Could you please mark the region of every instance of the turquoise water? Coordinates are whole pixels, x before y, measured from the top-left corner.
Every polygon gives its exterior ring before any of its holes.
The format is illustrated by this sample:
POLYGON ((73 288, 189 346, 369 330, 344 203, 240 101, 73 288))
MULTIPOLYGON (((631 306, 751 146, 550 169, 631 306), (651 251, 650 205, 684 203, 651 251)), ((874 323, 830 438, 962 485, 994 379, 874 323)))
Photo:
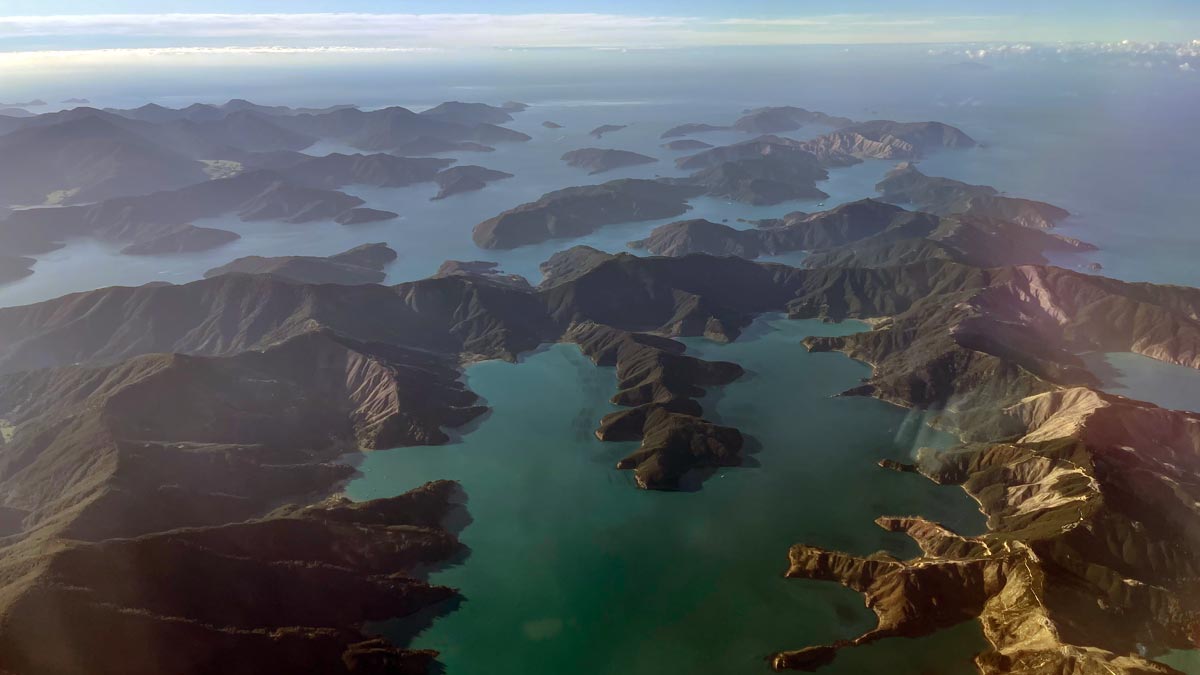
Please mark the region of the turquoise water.
POLYGON ((1170 666, 1181 672, 1191 675, 1200 675, 1200 651, 1194 650, 1173 650, 1165 655, 1154 659, 1159 662, 1170 666))
MULTIPOLYGON (((866 554, 882 548, 905 556, 917 552, 907 538, 877 529, 872 520, 880 514, 924 514, 966 531, 982 530, 982 517, 962 491, 876 467, 881 457, 905 460, 916 446, 949 442, 901 410, 874 400, 831 397, 869 373, 866 367, 837 354, 808 354, 798 342, 804 335, 861 331, 862 324, 836 325, 774 317, 758 321, 739 342, 725 345, 690 339, 694 354, 740 362, 749 374, 703 401, 710 416, 752 435, 758 447, 744 467, 718 471, 696 492, 665 493, 636 490, 629 474, 611 468, 634 445, 601 443, 591 434, 599 417, 615 408, 606 401, 615 391, 613 369, 595 367, 572 345, 552 345, 514 364, 492 361, 470 366, 466 379, 494 411, 451 446, 396 449, 367 455, 346 494, 357 500, 393 495, 432 479, 451 478, 463 483, 473 521, 460 535, 471 551, 464 563, 432 574, 432 581, 460 588, 465 601, 418 636, 413 646, 440 650, 447 673, 754 673, 767 671, 764 659, 773 651, 854 636, 875 623, 860 596, 835 584, 782 579, 788 546, 801 541, 866 554)), ((970 624, 920 640, 893 640, 842 655, 829 672, 864 672, 863 660, 892 672, 970 672, 966 659, 982 647, 977 626, 970 624)))
POLYGON ((1135 399, 1150 402, 1165 408, 1200 412, 1200 370, 1184 366, 1163 362, 1138 354, 1126 352, 1098 353, 1083 355, 1090 369, 1101 377, 1102 387, 1105 391, 1135 399))

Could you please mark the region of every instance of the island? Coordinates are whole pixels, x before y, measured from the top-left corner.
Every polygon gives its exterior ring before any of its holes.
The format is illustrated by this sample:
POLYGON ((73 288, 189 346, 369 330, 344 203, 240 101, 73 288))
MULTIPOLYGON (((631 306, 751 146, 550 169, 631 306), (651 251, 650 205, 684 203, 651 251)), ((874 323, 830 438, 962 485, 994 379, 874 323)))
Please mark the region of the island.
POLYGON ((1051 229, 1071 214, 1066 210, 1048 203, 1000 195, 993 187, 973 185, 952 179, 926 176, 912 163, 905 162, 892 169, 876 187, 883 200, 895 203, 910 204, 921 210, 942 215, 963 214, 997 218, 1041 229, 1051 229))
POLYGON ((8 103, 0 103, 0 107, 15 107, 19 108, 36 107, 46 106, 47 102, 41 99, 32 99, 28 101, 8 103))
POLYGON ((813 156, 822 166, 829 168, 844 167, 859 163, 864 159, 916 159, 929 152, 947 148, 956 149, 975 147, 975 141, 957 128, 937 122, 906 123, 882 120, 848 125, 832 132, 804 141, 768 134, 751 140, 711 149, 676 160, 680 168, 694 169, 733 159, 742 159, 770 153, 806 153, 813 156))
POLYGON ((513 174, 473 165, 464 165, 450 168, 439 172, 434 179, 439 187, 439 193, 430 199, 435 200, 444 199, 455 194, 466 192, 481 190, 490 182, 512 178, 513 174))
POLYGON ((391 211, 362 207, 358 207, 346 211, 335 216, 333 220, 339 224, 346 225, 358 225, 384 221, 398 218, 399 214, 391 211))
POLYGON ((671 128, 661 134, 659 138, 664 139, 674 138, 699 133, 728 130, 731 127, 713 125, 702 123, 686 123, 671 128))
POLYGON ((626 125, 618 125, 606 124, 597 127, 590 131, 589 135, 598 139, 602 138, 605 134, 611 133, 622 130, 628 126, 626 125))
POLYGON ((552 121, 547 120, 541 123, 543 127, 549 129, 561 129, 562 125, 552 121))
POLYGON ((567 152, 560 158, 570 166, 589 170, 589 176, 619 168, 658 162, 656 158, 625 150, 594 148, 584 148, 567 152))
POLYGON ((777 106, 746 110, 741 118, 734 123, 733 128, 747 133, 772 134, 793 131, 809 124, 817 124, 836 128, 847 126, 853 123, 849 118, 831 116, 823 113, 792 106, 777 106))
POLYGON ((674 151, 687 151, 705 149, 715 147, 708 143, 694 139, 681 139, 668 142, 662 145, 663 148, 674 151))
POLYGON ((825 198, 829 195, 816 187, 816 182, 827 179, 829 174, 808 153, 779 153, 725 162, 698 171, 679 182, 702 187, 707 195, 757 205, 771 205, 793 200, 825 198))
POLYGON ((333 284, 350 285, 379 283, 387 276, 382 270, 397 257, 397 252, 383 243, 374 243, 356 247, 341 253, 326 257, 300 256, 269 257, 251 256, 239 258, 225 265, 208 270, 204 276, 210 278, 228 274, 268 274, 280 279, 301 284, 333 284))
POLYGON ((509 249, 552 239, 581 236, 605 225, 672 217, 684 213, 689 208, 686 200, 702 193, 700 189, 689 185, 669 184, 645 179, 621 179, 598 185, 567 188, 546 194, 536 201, 520 205, 476 225, 472 235, 476 245, 486 249, 509 249))
POLYGON ((471 103, 456 101, 451 101, 443 103, 418 113, 423 116, 442 120, 453 123, 471 126, 489 124, 497 125, 512 121, 513 117, 510 113, 523 111, 525 108, 519 108, 500 106, 493 106, 482 103, 471 103))
POLYGON ((478 104, 466 104, 451 102, 420 113, 397 106, 368 111, 351 108, 315 114, 310 113, 279 117, 277 122, 293 130, 321 138, 332 138, 366 151, 391 151, 409 155, 419 145, 440 141, 453 144, 487 144, 529 141, 531 136, 485 120, 500 120, 502 116, 511 119, 508 111, 478 104))
POLYGON ((210 250, 240 239, 240 235, 230 231, 214 228, 198 227, 191 224, 186 224, 181 226, 133 243, 122 249, 122 253, 128 255, 153 255, 186 253, 210 250))

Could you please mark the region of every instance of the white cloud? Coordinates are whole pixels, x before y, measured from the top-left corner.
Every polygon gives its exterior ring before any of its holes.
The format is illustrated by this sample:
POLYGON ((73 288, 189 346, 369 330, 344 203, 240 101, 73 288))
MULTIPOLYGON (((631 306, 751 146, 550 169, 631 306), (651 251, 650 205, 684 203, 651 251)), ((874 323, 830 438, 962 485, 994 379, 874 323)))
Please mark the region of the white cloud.
POLYGON ((418 47, 377 47, 331 46, 294 47, 288 46, 232 46, 228 47, 182 47, 20 51, 0 52, 0 67, 12 70, 46 67, 81 66, 114 66, 166 58, 181 61, 201 59, 211 62, 225 60, 236 62, 247 57, 294 56, 312 56, 316 57, 332 55, 350 56, 363 55, 418 55, 439 52, 436 48, 418 47))
POLYGON ((597 14, 535 14, 513 15, 475 14, 385 14, 351 13, 239 14, 198 14, 167 13, 163 14, 122 14, 15 16, 0 17, 0 34, 9 37, 20 36, 119 35, 186 37, 324 37, 347 36, 374 37, 414 37, 434 33, 444 37, 448 31, 495 31, 498 39, 503 39, 514 31, 543 27, 550 30, 664 30, 678 29, 694 23, 696 19, 669 17, 663 18, 597 14))
POLYGON ((231 44, 252 40, 263 43, 309 46, 313 44, 362 44, 370 46, 488 47, 553 47, 558 46, 625 47, 741 44, 782 44, 848 42, 921 42, 960 38, 963 25, 979 26, 981 17, 891 18, 883 15, 849 14, 772 19, 743 18, 715 19, 681 16, 639 16, 593 13, 491 14, 310 13, 281 14, 107 14, 39 16, 0 16, 0 50, 6 41, 20 38, 85 44, 89 46, 119 46, 133 38, 171 43, 161 46, 186 46, 201 41, 223 40, 231 44))
POLYGON ((1195 71, 1193 64, 1200 56, 1196 41, 1185 43, 1157 42, 1140 42, 1129 40, 1115 42, 1082 42, 1026 43, 982 42, 928 50, 929 55, 936 57, 966 57, 971 60, 980 61, 1018 58, 1065 62, 1087 62, 1123 67, 1134 67, 1148 69, 1175 68, 1185 72, 1195 71))

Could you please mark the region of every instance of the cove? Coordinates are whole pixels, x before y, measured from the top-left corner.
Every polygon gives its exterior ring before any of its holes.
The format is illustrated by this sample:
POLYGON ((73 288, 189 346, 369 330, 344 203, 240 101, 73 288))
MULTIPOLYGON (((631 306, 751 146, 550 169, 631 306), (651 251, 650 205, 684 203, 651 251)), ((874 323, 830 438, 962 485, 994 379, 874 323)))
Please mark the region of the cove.
POLYGON ((1127 352, 1094 352, 1083 355, 1084 363, 1101 378, 1101 386, 1105 391, 1135 399, 1150 402, 1164 408, 1193 411, 1200 411, 1200 370, 1185 366, 1159 361, 1143 355, 1127 352))
MULTIPOLYGON (((830 324, 771 316, 760 318, 738 342, 722 345, 699 339, 686 341, 692 354, 742 363, 748 374, 702 400, 708 417, 738 427, 754 439, 746 466, 715 472, 697 491, 672 493, 637 491, 629 474, 612 468, 635 444, 600 443, 591 433, 602 415, 615 409, 607 400, 616 391, 613 369, 597 368, 571 344, 550 345, 515 363, 487 361, 467 368, 468 385, 487 400, 493 412, 450 445, 399 449, 367 454, 346 494, 358 500, 394 495, 433 479, 460 480, 473 521, 460 534, 471 553, 461 564, 431 573, 431 581, 461 589, 464 601, 411 640, 412 647, 436 649, 447 673, 676 673, 713 674, 769 672, 765 660, 773 651, 852 637, 875 623, 859 595, 834 584, 783 579, 789 545, 805 542, 864 554, 883 549, 908 557, 917 550, 905 537, 876 528, 877 515, 922 514, 965 532, 981 531, 983 519, 964 492, 875 466, 879 458, 908 459, 916 446, 951 442, 903 410, 872 399, 833 397, 868 374, 868 367, 835 353, 809 354, 799 343, 804 336, 843 334, 864 329, 861 323, 830 324)), ((842 654, 825 672, 970 673, 970 656, 986 647, 975 621, 925 638, 887 640, 842 654)))

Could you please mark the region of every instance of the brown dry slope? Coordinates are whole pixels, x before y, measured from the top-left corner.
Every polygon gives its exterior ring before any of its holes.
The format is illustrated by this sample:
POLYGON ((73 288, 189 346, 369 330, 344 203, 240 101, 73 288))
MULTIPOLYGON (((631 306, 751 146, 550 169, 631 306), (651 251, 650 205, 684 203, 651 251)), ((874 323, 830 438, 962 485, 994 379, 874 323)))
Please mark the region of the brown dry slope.
MULTIPOLYGON (((642 447, 623 462, 648 489, 686 487, 689 472, 740 462, 741 433, 703 420, 696 396, 741 374, 737 366, 691 359, 671 337, 703 335, 730 341, 760 312, 785 311, 796 317, 881 318, 869 333, 807 341, 811 349, 841 351, 875 365, 874 377, 853 392, 938 412, 937 421, 972 442, 954 451, 922 455, 919 469, 938 482, 962 484, 989 515, 989 533, 968 539, 916 518, 888 517, 880 524, 913 535, 925 551, 918 560, 863 559, 801 545, 792 549, 790 574, 841 581, 863 592, 880 615, 880 627, 860 639, 922 634, 970 617, 982 617, 992 649, 977 659, 984 672, 1166 672, 1138 653, 1188 646, 1200 616, 1197 594, 1199 422, 1195 416, 1100 394, 1076 352, 1129 350, 1192 367, 1200 365, 1200 290, 1113 281, 1049 267, 978 268, 940 260, 898 267, 801 269, 718 257, 641 258, 580 249, 565 255, 538 289, 462 273, 394 286, 314 286, 234 273, 181 286, 102 289, 0 313, 0 415, 12 437, 0 449, 0 667, 17 672, 80 673, 79 653, 101 655, 88 672, 153 672, 159 662, 173 672, 205 672, 217 653, 226 672, 308 672, 303 664, 320 663, 322 672, 420 672, 428 658, 364 636, 361 623, 422 609, 452 594, 420 581, 419 567, 454 555, 458 547, 441 520, 453 507, 451 486, 435 487, 398 501, 294 507, 323 501, 351 471, 331 460, 359 448, 445 442, 445 432, 482 412, 458 379, 460 362, 480 358, 510 358, 548 341, 571 340, 597 363, 616 365, 622 411, 600 422, 602 438, 642 438, 642 447), (85 627, 114 626, 101 645, 85 627)), ((778 667, 810 666, 837 655, 835 648, 779 654, 778 667)))
POLYGON ((1126 283, 1042 267, 983 270, 947 270, 927 278, 928 266, 879 271, 898 293, 881 306, 882 295, 855 291, 867 271, 860 271, 802 300, 798 313, 889 318, 872 331, 843 338, 809 339, 809 348, 841 350, 876 367, 872 380, 852 393, 871 394, 896 403, 941 411, 937 421, 972 442, 950 451, 921 451, 918 467, 935 482, 960 485, 978 501, 988 518, 988 533, 966 538, 919 518, 880 517, 879 526, 908 534, 921 546, 922 556, 904 562, 883 554, 862 558, 800 544, 791 549, 788 576, 836 581, 861 592, 880 620, 877 628, 849 642, 778 654, 775 668, 815 669, 835 658, 837 650, 895 635, 917 636, 978 616, 992 648, 975 659, 983 673, 1173 673, 1147 657, 1169 648, 1192 648, 1200 635, 1200 594, 1194 581, 1200 568, 1200 481, 1200 416, 1100 393, 1074 353, 1087 349, 1136 352, 1196 368, 1198 362, 1200 290, 1126 283))

